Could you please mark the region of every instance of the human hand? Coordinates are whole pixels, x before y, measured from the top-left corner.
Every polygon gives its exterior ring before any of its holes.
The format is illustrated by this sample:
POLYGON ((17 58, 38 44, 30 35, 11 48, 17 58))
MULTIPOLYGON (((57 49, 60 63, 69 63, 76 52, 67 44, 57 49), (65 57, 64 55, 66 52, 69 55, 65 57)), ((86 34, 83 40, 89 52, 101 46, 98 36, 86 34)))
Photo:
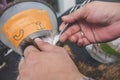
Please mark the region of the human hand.
POLYGON ((29 47, 25 49, 24 56, 25 56, 24 60, 22 60, 19 66, 19 80, 81 80, 79 79, 83 77, 82 73, 81 75, 80 73, 75 65, 67 53, 63 48, 51 45, 38 39, 35 40, 35 41, 41 51, 40 51, 34 47, 33 46, 29 46, 29 47))
POLYGON ((7 5, 7 1, 5 0, 1 0, 0 3, 0 10, 5 6, 7 5))
POLYGON ((65 42, 67 39, 74 43, 77 43, 78 46, 85 46, 92 43, 104 42, 112 40, 117 38, 120 37, 120 3, 105 2, 96 1, 89 3, 85 5, 85 6, 70 14, 62 17, 63 22, 60 27, 60 31, 63 28, 66 23, 70 23, 73 25, 70 27, 61 35, 60 40, 61 42, 65 42), (82 32, 82 33, 80 32, 81 30, 82 32))

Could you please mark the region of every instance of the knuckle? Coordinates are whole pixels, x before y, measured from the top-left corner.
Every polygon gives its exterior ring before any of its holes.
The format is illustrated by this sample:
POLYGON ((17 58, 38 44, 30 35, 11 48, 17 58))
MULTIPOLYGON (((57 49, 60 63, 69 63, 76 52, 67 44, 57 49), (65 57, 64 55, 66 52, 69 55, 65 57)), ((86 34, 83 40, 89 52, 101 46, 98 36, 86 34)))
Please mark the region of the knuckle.
POLYGON ((26 52, 30 52, 28 51, 34 47, 31 45, 27 47, 26 47, 24 51, 24 53, 26 52))

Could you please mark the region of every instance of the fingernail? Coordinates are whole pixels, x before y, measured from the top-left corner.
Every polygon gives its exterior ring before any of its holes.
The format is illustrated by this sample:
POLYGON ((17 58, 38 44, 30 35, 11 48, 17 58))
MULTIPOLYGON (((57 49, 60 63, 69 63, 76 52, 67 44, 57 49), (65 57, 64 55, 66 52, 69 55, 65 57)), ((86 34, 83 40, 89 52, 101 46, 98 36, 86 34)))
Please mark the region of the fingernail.
POLYGON ((37 42, 41 42, 42 40, 39 38, 37 38, 33 41, 37 42))
POLYGON ((62 29, 62 27, 60 27, 59 30, 60 32, 62 29))
POLYGON ((64 16, 63 15, 62 19, 66 18, 67 16, 68 15, 64 16))

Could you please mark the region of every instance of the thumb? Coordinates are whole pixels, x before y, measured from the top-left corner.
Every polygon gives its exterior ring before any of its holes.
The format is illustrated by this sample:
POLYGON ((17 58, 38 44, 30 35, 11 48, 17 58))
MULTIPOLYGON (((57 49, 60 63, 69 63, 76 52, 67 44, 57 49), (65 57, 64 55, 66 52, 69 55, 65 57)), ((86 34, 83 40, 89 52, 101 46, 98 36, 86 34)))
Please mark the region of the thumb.
POLYGON ((38 47, 41 51, 50 51, 54 49, 54 46, 49 44, 48 42, 45 42, 40 39, 41 38, 37 38, 34 40, 38 47))
POLYGON ((86 14, 86 12, 85 7, 83 7, 79 9, 74 12, 73 12, 68 15, 62 17, 63 22, 70 23, 72 23, 78 20, 80 20, 84 18, 85 18, 86 14))

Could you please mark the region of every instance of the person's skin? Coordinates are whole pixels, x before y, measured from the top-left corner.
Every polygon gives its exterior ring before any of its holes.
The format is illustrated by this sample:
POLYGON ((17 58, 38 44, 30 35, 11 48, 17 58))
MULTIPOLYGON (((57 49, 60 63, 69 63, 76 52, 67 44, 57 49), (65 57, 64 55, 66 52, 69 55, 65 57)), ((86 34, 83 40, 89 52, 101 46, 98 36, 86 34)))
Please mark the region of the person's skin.
POLYGON ((7 5, 7 1, 5 0, 1 0, 0 3, 0 10, 5 6, 7 5))
MULTIPOLYGON (((88 4, 82 8, 71 14, 63 17, 63 21, 64 21, 60 27, 60 31, 66 23, 71 23, 73 24, 66 32, 65 31, 61 37, 60 41, 63 42, 64 42, 68 39, 72 42, 76 42, 79 46, 82 45, 87 45, 91 43, 107 41, 114 39, 120 36, 120 4, 118 3, 100 2, 96 1, 98 2, 93 2, 88 4), (80 28, 81 25, 82 30, 84 33, 86 37, 87 38, 83 38, 84 41, 82 41, 81 36, 80 32, 79 34, 80 28), (93 34, 94 32, 94 36, 93 34)), ((25 59, 21 61, 20 65, 19 66, 19 80, 80 80, 83 76, 78 70, 77 68, 67 53, 63 48, 51 45, 45 42, 43 42, 37 39, 35 41, 39 47, 41 51, 32 46, 27 47, 24 53, 25 59)))
POLYGON ((103 42, 109 41, 117 38, 120 37, 120 3, 105 2, 95 1, 90 3, 89 3, 85 5, 85 6, 70 14, 62 17, 63 22, 60 27, 60 31, 63 28, 66 23, 70 23, 73 25, 71 26, 64 32, 60 38, 61 43, 62 42, 66 42, 64 41, 69 40, 74 43, 77 43, 77 45, 82 46, 84 46, 92 43, 103 42), (85 36, 86 37, 82 38, 80 31, 81 28, 85 36))
POLYGON ((25 56, 24 60, 22 60, 19 66, 19 80, 80 80, 83 76, 78 70, 77 68, 68 54, 65 49, 57 46, 50 45, 49 43, 41 41, 40 39, 36 39, 35 41, 41 51, 40 51, 34 47, 32 46, 30 46, 25 49, 24 56, 25 56))

